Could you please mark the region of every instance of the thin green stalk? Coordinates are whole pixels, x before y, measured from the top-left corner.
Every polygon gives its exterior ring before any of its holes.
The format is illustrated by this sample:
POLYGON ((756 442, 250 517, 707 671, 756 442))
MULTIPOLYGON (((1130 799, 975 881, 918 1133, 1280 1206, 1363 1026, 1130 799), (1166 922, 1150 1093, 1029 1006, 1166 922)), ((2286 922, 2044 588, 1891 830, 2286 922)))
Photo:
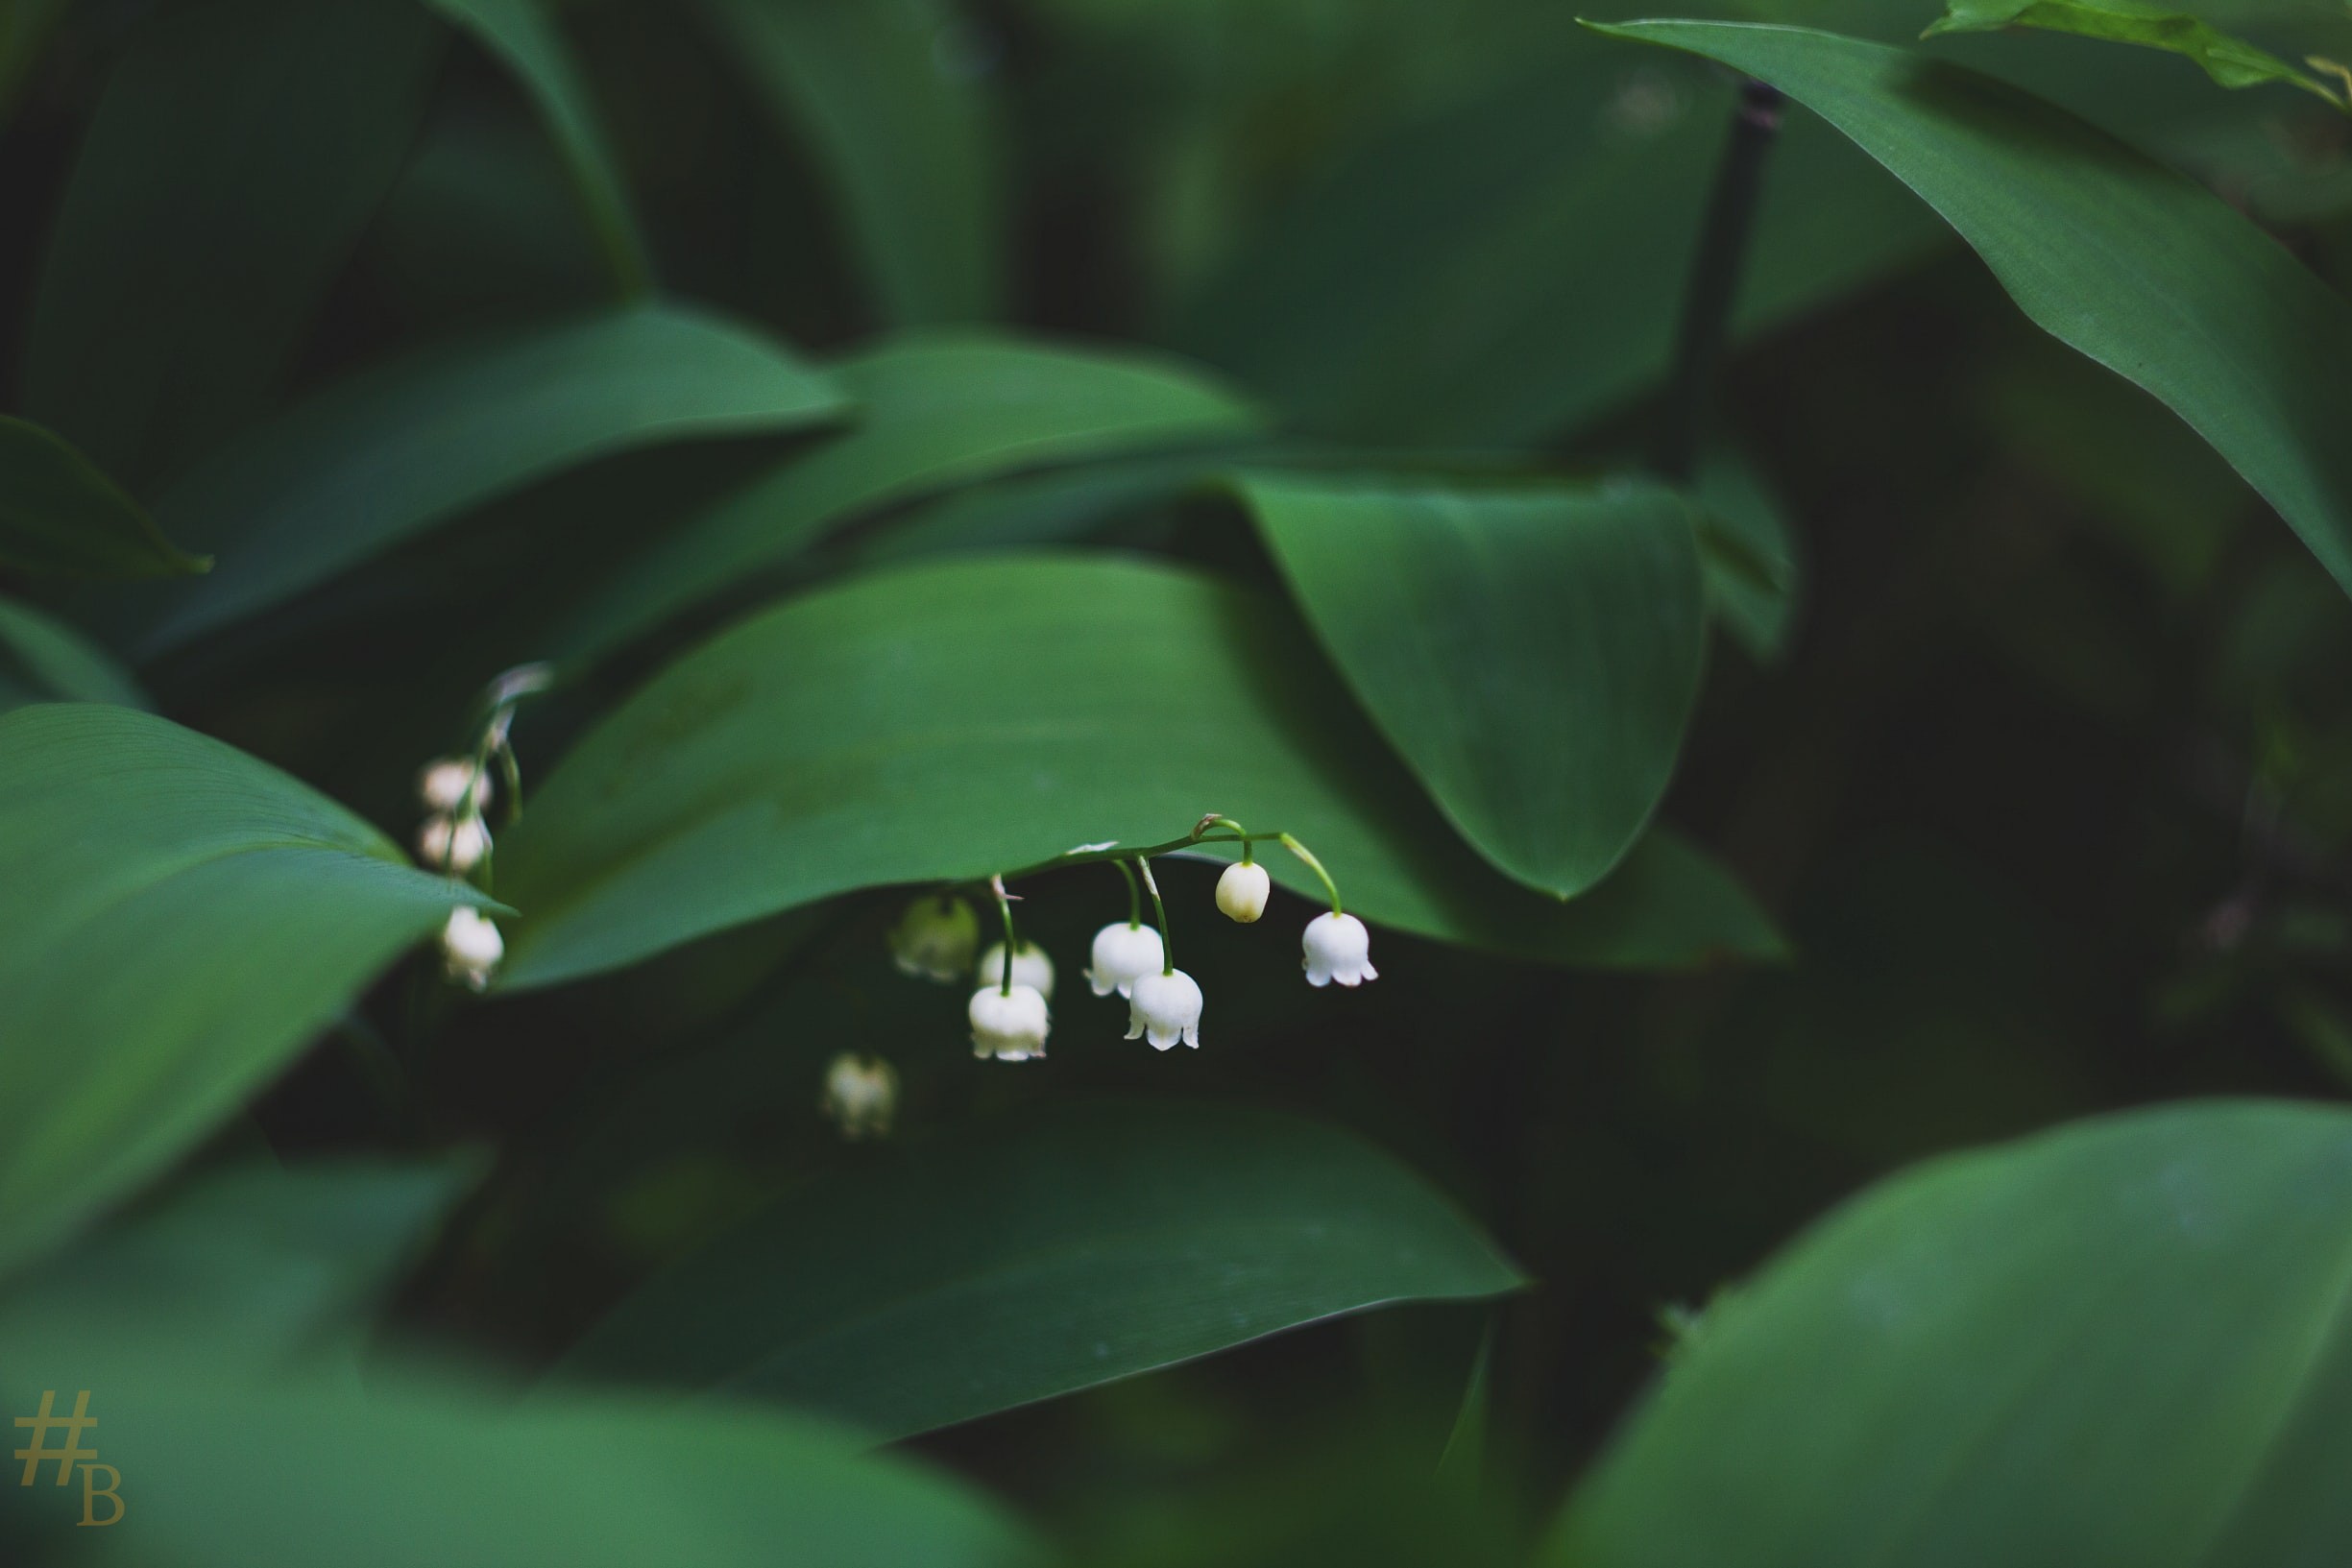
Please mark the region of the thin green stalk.
POLYGON ((1130 906, 1129 926, 1131 929, 1140 929, 1140 887, 1132 871, 1123 858, 1111 862, 1120 872, 1128 887, 1130 906))
POLYGON ((1310 868, 1324 886, 1331 905, 1331 911, 1335 916, 1346 913, 1335 883, 1319 859, 1302 844, 1287 832, 1278 836, 1282 845, 1310 868))
POLYGON ((1012 984, 1013 960, 1016 948, 1015 929, 1010 907, 1011 897, 1006 888, 1002 876, 991 879, 991 888, 1000 910, 1004 933, 1004 952, 1000 995, 1009 997, 1012 984))
POLYGON ((1667 410, 1657 460, 1660 474, 1679 486, 1694 479, 1748 247, 1766 156, 1779 129, 1782 94, 1766 83, 1745 82, 1730 136, 1713 186, 1680 322, 1667 410))
POLYGON ((1149 892, 1154 906, 1158 928, 1162 938, 1164 962, 1163 975, 1174 974, 1173 948, 1164 904, 1147 860, 1139 857, 1134 862, 1145 887, 1149 892))

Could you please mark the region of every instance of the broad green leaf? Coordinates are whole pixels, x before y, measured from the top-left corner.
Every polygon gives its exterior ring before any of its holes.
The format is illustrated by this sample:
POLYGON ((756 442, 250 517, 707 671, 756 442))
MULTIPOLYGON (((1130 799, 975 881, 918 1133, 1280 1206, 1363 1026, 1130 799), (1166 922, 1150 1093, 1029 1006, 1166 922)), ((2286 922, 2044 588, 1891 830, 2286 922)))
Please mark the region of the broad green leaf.
POLYGON ((1928 1164, 1875 1188, 1818 1225, 1744 1286, 1718 1298, 1573 1501, 1549 1560, 1621 1568, 1710 1563, 1720 1567, 2130 1563, 2135 1568, 2195 1568, 2340 1561, 2352 1540, 2352 1342, 2340 1332, 2352 1300, 2352 1118, 2338 1106, 2211 1101, 2120 1116, 1928 1164))
POLYGON ((558 657, 577 657, 614 647, 749 574, 805 548, 831 528, 861 512, 977 477, 1078 458, 1240 437, 1260 427, 1257 413, 1189 366, 1141 355, 1053 348, 1012 339, 962 335, 904 339, 837 363, 830 373, 860 409, 855 424, 813 449, 788 457, 767 476, 667 536, 660 544, 618 572, 608 590, 582 605, 550 649, 558 657))
POLYGON ((719 319, 676 306, 652 303, 480 340, 438 346, 353 377, 255 430, 172 487, 157 509, 165 525, 218 551, 222 563, 197 591, 173 594, 142 641, 150 655, 276 604, 458 514, 571 466, 633 448, 695 437, 788 431, 839 418, 848 404, 835 385, 776 345, 719 319))
POLYGON ((78 450, 53 433, 27 422, 0 416, 0 564, 30 572, 117 578, 171 576, 206 570, 209 563, 181 551, 166 539, 147 512, 78 450))
POLYGON ((0 712, 34 702, 59 701, 112 704, 134 709, 150 709, 154 706, 133 678, 108 654, 66 624, 22 602, 0 596, 0 712))
POLYGON ((1612 870, 1646 827, 1672 771, 1698 686, 1705 643, 1700 563, 1687 512, 1676 495, 1653 486, 1470 488, 1376 477, 1249 473, 1238 488, 1303 613, 1357 698, 1456 829, 1500 870, 1530 886, 1564 899, 1588 889, 1612 870))
POLYGON ((642 295, 652 286, 652 269, 629 202, 626 187, 580 66, 557 24, 539 0, 429 0, 434 8, 467 30, 514 72, 537 106, 551 139, 570 173, 585 215, 618 291, 624 296, 642 295))
POLYGON ((1200 1356, 1300 1324, 1392 1302, 1489 1297, 1525 1283, 1472 1224, 1408 1169, 1341 1131, 1273 1113, 1167 1103, 1065 1103, 808 1185, 640 1288, 578 1345, 566 1369, 707 1392, 758 1396, 840 1417, 887 1437, 907 1435, 1200 1356))
POLYGON ((5 1529, 67 1554, 36 1560, 157 1568, 417 1568, 425 1564, 497 1564, 498 1568, 1002 1568, 1043 1560, 1042 1548, 1000 1508, 963 1484, 899 1458, 860 1452, 858 1436, 812 1421, 756 1410, 666 1411, 644 1400, 607 1398, 517 1409, 496 1389, 398 1367, 355 1378, 266 1376, 221 1365, 201 1335, 122 1337, 67 1328, 0 1339, 0 1397, 12 1412, 33 1413, 43 1390, 90 1390, 88 1441, 120 1475, 127 1514, 119 1527, 83 1531, 81 1484, 12 1489, 5 1529))
POLYGON ((999 314, 1004 284, 1003 194, 994 126, 968 61, 974 43, 951 9, 935 0, 702 0, 704 12, 782 135, 804 146, 821 171, 866 274, 881 319, 894 326, 931 326, 989 319, 999 314))
POLYGON ((70 1323, 88 1333, 158 1331, 204 1335, 210 1356, 236 1355, 283 1363, 361 1322, 417 1256, 429 1233, 480 1172, 471 1162, 397 1163, 335 1158, 286 1168, 265 1159, 202 1176, 151 1209, 101 1229, 47 1262, 0 1298, 0 1342, 37 1324, 70 1323))
POLYGON ((2194 61, 2219 85, 2236 88, 2275 82, 2289 84, 2340 105, 2339 93, 2301 69, 2243 40, 2225 34, 2199 17, 2141 0, 1947 0, 1947 14, 1928 26, 1926 35, 1997 31, 2009 27, 2034 28, 2166 50, 2194 61))
POLYGON ((375 830, 305 786, 229 746, 129 708, 45 704, 0 715, 0 864, 9 867, 9 897, 0 903, 0 1268, 49 1243, 180 1155, 289 1061, 375 974, 444 921, 453 905, 482 902, 469 889, 413 869, 375 830))
MULTIPOLYGON (((751 616, 675 663, 587 735, 557 766, 499 852, 500 892, 529 913, 512 931, 506 983, 536 986, 629 963, 701 935, 860 886, 985 877, 1103 839, 1146 846, 1183 834, 1205 810, 1233 813, 1255 831, 1293 831, 1319 853, 1363 917, 1431 936, 1561 961, 1672 965, 1717 953, 1774 953, 1772 931, 1716 868, 1679 845, 1638 855, 1590 898, 1567 905, 1515 886, 1459 841, 1366 728, 1306 638, 1279 606, 1187 570, 1098 557, 958 557, 868 575, 751 616)), ((1268 862, 1275 878, 1313 897, 1312 876, 1283 855, 1268 862)))
POLYGON ((411 0, 206 0, 152 9, 111 75, 78 157, 42 260, 24 364, 24 412, 60 432, 138 494, 263 410, 278 390, 308 322, 394 178, 413 137, 441 51, 442 30, 411 0))
POLYGON ((1897 49, 1796 28, 1656 20, 1605 31, 1698 53, 1771 83, 1825 117, 1911 186, 1977 250, 2026 314, 2046 330, 2155 395, 2215 446, 2285 519, 2342 587, 2352 583, 2352 309, 2284 248, 2198 185, 2067 113, 1984 76, 1897 49))

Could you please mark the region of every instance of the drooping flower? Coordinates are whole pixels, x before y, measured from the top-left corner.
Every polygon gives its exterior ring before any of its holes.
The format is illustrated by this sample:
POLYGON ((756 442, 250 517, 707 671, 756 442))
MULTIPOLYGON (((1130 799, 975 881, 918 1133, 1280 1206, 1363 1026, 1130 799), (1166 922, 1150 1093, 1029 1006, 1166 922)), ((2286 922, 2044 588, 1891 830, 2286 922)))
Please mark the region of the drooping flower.
POLYGON ((1165 965, 1165 951, 1161 934, 1152 927, 1120 922, 1103 928, 1094 937, 1091 949, 1091 966, 1084 972, 1095 996, 1108 996, 1113 992, 1130 998, 1135 980, 1142 976, 1158 974, 1165 965))
POLYGON ((1179 1042, 1196 1049, 1200 1046, 1199 1025, 1204 1001, 1199 983, 1182 971, 1145 974, 1134 980, 1130 1005, 1130 1025, 1126 1039, 1146 1038, 1154 1049, 1166 1051, 1179 1042))
POLYGON ((928 894, 911 902, 887 936, 894 965, 903 973, 949 984, 970 975, 979 938, 979 920, 973 908, 959 897, 928 894))
POLYGON ((821 1110, 839 1125, 844 1140, 888 1136, 898 1096, 898 1077, 894 1068, 883 1058, 846 1051, 834 1060, 827 1073, 821 1110))
MULTIPOLYGON (((1012 956, 1011 981, 1015 986, 1028 985, 1051 1001, 1055 982, 1055 968, 1050 958, 1036 943, 1023 939, 1012 956)), ((1001 942, 984 951, 976 967, 975 976, 977 983, 983 988, 1002 986, 1006 948, 1001 942)))
POLYGON ((468 803, 468 794, 471 789, 470 811, 477 815, 491 804, 492 781, 471 759, 446 758, 427 763, 418 777, 418 796, 428 809, 441 815, 454 815, 468 803))
POLYGON ((1045 997, 1033 986, 1016 984, 1008 994, 996 985, 976 991, 967 1007, 976 1057, 1019 1061, 1045 1056, 1045 1043, 1050 1027, 1050 1015, 1045 997))
POLYGON ((491 836, 483 819, 477 813, 455 818, 439 815, 429 817, 420 829, 417 842, 421 856, 429 866, 460 876, 473 870, 491 847, 491 836))
POLYGON ((1303 935, 1303 969, 1310 984, 1320 988, 1333 982, 1351 987, 1377 977, 1377 973, 1369 960, 1369 931, 1363 923, 1353 915, 1326 912, 1309 922, 1303 935))
POLYGON ((1245 924, 1254 923, 1262 916, 1270 898, 1271 880, 1263 866, 1252 862, 1235 862, 1227 866, 1220 878, 1214 894, 1218 909, 1235 922, 1245 924))
POLYGON ((452 910, 440 936, 448 977, 477 992, 485 991, 503 954, 503 940, 495 923, 472 906, 460 906, 452 910))

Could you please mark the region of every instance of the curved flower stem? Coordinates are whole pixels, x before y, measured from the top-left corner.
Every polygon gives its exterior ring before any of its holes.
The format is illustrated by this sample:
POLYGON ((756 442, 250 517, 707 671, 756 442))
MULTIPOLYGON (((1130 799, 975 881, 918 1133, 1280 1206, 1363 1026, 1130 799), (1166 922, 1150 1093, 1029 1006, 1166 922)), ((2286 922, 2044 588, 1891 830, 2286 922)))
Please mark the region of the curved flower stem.
POLYGON ((1196 837, 1213 827, 1222 827, 1238 835, 1242 846, 1241 864, 1248 865, 1253 863, 1254 847, 1251 835, 1236 821, 1228 817, 1213 813, 1203 817, 1194 830, 1196 837))
POLYGON ((1009 997, 1012 983, 1012 972, 1016 942, 1014 924, 1010 909, 1011 897, 1006 888, 1002 875, 990 879, 990 886, 1000 910, 1005 937, 1005 957, 1002 965, 1001 995, 1009 997))
POLYGON ((1135 861, 1135 866, 1153 904, 1163 945, 1163 976, 1174 973, 1173 949, 1164 904, 1146 858, 1138 857, 1135 861))
POLYGON ((505 804, 502 826, 511 829, 520 819, 522 809, 522 784, 518 760, 511 745, 501 741, 495 751, 505 791, 505 804))
POLYGON ((1331 911, 1335 916, 1345 914, 1340 896, 1333 880, 1319 859, 1299 841, 1288 833, 1278 835, 1281 843, 1311 869, 1325 888, 1331 905, 1331 911))
POLYGON ((1139 929, 1141 924, 1140 911, 1140 888, 1133 872, 1124 859, 1116 859, 1111 862, 1120 872, 1128 887, 1130 907, 1129 929, 1139 929))

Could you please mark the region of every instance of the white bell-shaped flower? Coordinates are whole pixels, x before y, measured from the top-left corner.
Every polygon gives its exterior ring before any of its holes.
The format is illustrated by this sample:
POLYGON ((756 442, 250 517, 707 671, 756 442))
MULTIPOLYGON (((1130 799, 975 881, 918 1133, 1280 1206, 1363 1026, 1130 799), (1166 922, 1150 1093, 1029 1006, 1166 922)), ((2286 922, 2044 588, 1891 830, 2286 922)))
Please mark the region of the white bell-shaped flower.
POLYGON ((1130 1003, 1130 1025, 1126 1039, 1146 1038, 1155 1049, 1167 1050, 1179 1042, 1196 1049, 1200 1046, 1199 1025, 1204 1001, 1199 984, 1183 971, 1147 974, 1134 980, 1130 1003))
POLYGON ((472 759, 445 758, 427 763, 418 777, 418 793, 424 805, 433 812, 451 816, 468 804, 469 787, 472 793, 471 808, 475 815, 488 807, 492 797, 492 781, 486 772, 479 771, 472 759))
POLYGON ((1134 981, 1142 976, 1158 974, 1165 966, 1165 951, 1160 933, 1152 927, 1119 923, 1103 928, 1092 941, 1091 963, 1085 975, 1095 996, 1107 996, 1115 991, 1123 997, 1131 997, 1134 981))
MULTIPOLYGON (((1011 979, 1015 986, 1028 985, 1051 1001, 1055 983, 1055 968, 1050 958, 1035 942, 1022 940, 1012 957, 1011 979)), ((1004 977, 1005 947, 1000 941, 983 953, 975 969, 976 982, 983 988, 1000 986, 1004 977)))
POLYGON ((420 855, 429 867, 460 875, 471 872, 482 859, 493 842, 485 823, 478 814, 455 818, 436 815, 427 819, 420 830, 417 841, 420 855))
POLYGON ((885 1059, 846 1051, 836 1058, 828 1070, 821 1108, 826 1116, 837 1123, 845 1140, 888 1136, 897 1101, 899 1081, 895 1070, 885 1059))
POLYGON ((994 985, 976 992, 967 1005, 976 1057, 1017 1062, 1045 1055, 1045 1043, 1050 1027, 1050 1016, 1045 997, 1034 987, 1016 983, 1008 993, 994 985))
POLYGON ((452 910, 440 936, 448 977, 477 992, 485 991, 503 954, 503 940, 494 921, 471 906, 460 906, 452 910))
POLYGON ((1304 973, 1310 984, 1319 988, 1334 982, 1350 987, 1378 977, 1369 959, 1369 930, 1356 916, 1326 912, 1313 919, 1305 929, 1302 941, 1304 973))
POLYGON ((893 962, 901 972, 946 984, 969 976, 980 936, 979 919, 972 906, 961 899, 945 895, 927 895, 911 902, 887 937, 893 962))
POLYGON ((1220 878, 1214 894, 1219 910, 1237 923, 1254 923, 1263 915, 1271 895, 1271 880, 1263 865, 1236 862, 1227 866, 1220 878))

